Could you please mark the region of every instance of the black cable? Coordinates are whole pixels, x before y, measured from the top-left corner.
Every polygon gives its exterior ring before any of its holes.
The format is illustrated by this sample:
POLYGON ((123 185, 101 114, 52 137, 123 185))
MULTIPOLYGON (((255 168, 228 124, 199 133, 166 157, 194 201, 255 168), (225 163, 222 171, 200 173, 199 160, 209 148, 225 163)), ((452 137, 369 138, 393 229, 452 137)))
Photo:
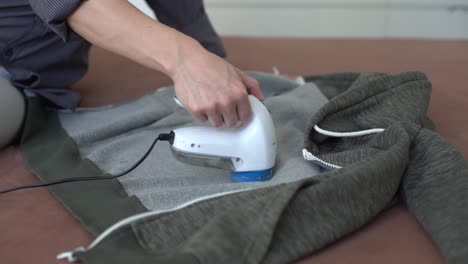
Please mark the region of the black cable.
POLYGON ((128 169, 118 174, 114 175, 94 177, 79 177, 64 179, 43 183, 28 185, 19 186, 4 190, 0 190, 0 195, 3 194, 23 189, 43 187, 73 182, 95 181, 100 180, 106 180, 115 179, 119 177, 123 176, 129 173, 138 167, 149 155, 158 141, 170 141, 171 145, 174 138, 174 133, 172 132, 168 134, 159 134, 157 138, 153 142, 149 148, 143 156, 132 166, 128 169))

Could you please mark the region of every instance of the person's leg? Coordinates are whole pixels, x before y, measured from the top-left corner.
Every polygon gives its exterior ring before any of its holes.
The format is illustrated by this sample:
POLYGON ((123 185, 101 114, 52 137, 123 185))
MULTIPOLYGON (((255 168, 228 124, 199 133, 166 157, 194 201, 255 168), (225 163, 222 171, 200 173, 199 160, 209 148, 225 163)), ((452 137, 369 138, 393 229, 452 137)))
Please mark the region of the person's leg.
POLYGON ((0 149, 6 146, 12 142, 16 137, 20 130, 24 119, 25 111, 26 106, 24 97, 19 90, 10 83, 7 79, 0 77, 0 149))

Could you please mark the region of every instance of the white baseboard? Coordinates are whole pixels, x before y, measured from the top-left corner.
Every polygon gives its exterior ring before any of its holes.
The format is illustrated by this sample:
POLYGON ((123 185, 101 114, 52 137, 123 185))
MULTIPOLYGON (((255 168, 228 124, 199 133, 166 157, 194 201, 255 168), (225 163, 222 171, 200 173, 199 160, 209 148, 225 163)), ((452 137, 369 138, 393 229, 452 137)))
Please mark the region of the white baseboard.
MULTIPOLYGON (((228 36, 279 37, 367 37, 371 38, 398 37, 445 39, 468 39, 468 0, 205 0, 206 9, 215 28, 221 35, 228 36)), ((154 18, 154 14, 146 4, 144 0, 128 0, 144 12, 154 18)))
POLYGON ((468 0, 327 0, 206 0, 205 3, 211 19, 215 27, 220 34, 230 36, 300 37, 401 37, 447 39, 468 39, 468 0))

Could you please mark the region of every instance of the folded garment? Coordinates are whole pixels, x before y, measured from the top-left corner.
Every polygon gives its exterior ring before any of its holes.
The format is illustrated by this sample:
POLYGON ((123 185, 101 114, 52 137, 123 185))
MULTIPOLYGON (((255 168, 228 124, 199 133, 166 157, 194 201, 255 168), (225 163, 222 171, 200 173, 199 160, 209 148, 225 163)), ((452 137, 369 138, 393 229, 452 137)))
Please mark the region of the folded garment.
MULTIPOLYGON (((252 183, 233 183, 225 171, 181 163, 171 156, 168 146, 160 143, 144 163, 128 175, 112 181, 83 182, 54 186, 48 188, 93 235, 101 234, 92 245, 69 254, 70 259, 77 258, 87 263, 287 263, 311 253, 363 226, 400 197, 439 246, 448 263, 465 263, 468 259, 468 229, 464 223, 468 217, 468 164, 461 154, 431 130, 426 116, 431 86, 425 75, 418 72, 395 74, 351 73, 304 77, 304 84, 261 73, 251 73, 259 81, 275 124, 278 144, 278 158, 272 181, 252 183)), ((194 124, 192 118, 172 100, 174 89, 164 88, 139 99, 119 105, 67 113, 59 113, 44 109, 37 100, 30 99, 28 116, 21 146, 22 152, 33 173, 43 181, 57 180, 66 177, 87 177, 123 171, 137 161, 158 134, 181 126, 194 124)))

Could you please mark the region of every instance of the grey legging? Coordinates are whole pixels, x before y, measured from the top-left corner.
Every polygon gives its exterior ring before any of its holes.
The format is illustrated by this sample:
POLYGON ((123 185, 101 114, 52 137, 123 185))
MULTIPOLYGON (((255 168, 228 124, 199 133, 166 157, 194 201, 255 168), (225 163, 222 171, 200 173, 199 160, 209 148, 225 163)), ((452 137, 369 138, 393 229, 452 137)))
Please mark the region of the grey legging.
POLYGON ((18 89, 11 85, 8 80, 0 76, 0 149, 6 146, 12 142, 15 138, 21 127, 25 113, 25 101, 23 96, 18 89))

